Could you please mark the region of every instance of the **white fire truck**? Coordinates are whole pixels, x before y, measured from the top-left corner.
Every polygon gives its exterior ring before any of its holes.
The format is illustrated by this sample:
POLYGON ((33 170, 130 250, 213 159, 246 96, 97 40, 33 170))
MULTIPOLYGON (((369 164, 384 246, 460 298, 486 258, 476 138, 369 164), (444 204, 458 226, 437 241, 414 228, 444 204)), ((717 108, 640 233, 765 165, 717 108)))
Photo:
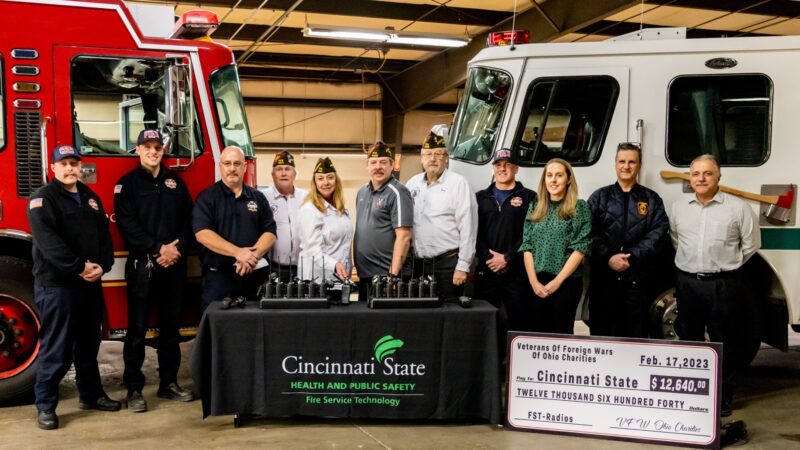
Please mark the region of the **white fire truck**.
MULTIPOLYGON (((799 158, 800 83, 795 73, 800 66, 800 37, 685 39, 685 29, 647 30, 611 41, 584 43, 519 44, 486 48, 469 63, 466 87, 456 113, 450 140, 451 168, 468 177, 474 189, 483 189, 491 180, 490 160, 495 149, 510 147, 520 161, 519 180, 535 190, 545 161, 557 156, 573 163, 582 198, 587 198, 597 188, 613 183, 615 150, 619 142, 641 142, 644 159, 639 181, 659 193, 668 207, 690 191, 688 183, 677 178, 688 172, 689 161, 702 153, 714 154, 722 164, 722 184, 739 190, 759 216, 763 248, 742 269, 759 307, 748 331, 753 356, 761 341, 786 351, 789 326, 800 333, 800 229, 793 194, 800 179, 799 158)), ((673 327, 676 311, 672 287, 674 268, 662 271, 663 293, 655 298, 651 309, 655 336, 676 338, 673 327)))
MULTIPOLYGON (((205 38, 218 25, 216 16, 206 11, 189 11, 177 22, 174 34, 155 38, 144 35, 131 12, 121 0, 74 1, 70 0, 0 0, 0 202, 0 402, 28 392, 33 383, 38 352, 39 318, 33 295, 31 268, 31 237, 25 211, 29 195, 48 180, 49 154, 54 147, 67 144, 75 146, 82 155, 83 179, 101 198, 110 219, 115 251, 115 266, 102 280, 106 304, 103 325, 104 338, 121 340, 128 324, 123 263, 127 255, 114 221, 113 186, 120 177, 138 165, 138 158, 131 152, 140 129, 157 127, 169 137, 163 163, 180 172, 193 196, 220 178, 217 161, 222 147, 236 144, 246 152, 248 164, 245 182, 255 185, 255 160, 232 51, 205 38)), ((187 297, 184 333, 190 335, 200 318, 196 282, 187 297)), ((197 258, 189 259, 190 275, 196 281, 199 271, 197 258)), ((165 21, 174 22, 171 11, 165 21)))

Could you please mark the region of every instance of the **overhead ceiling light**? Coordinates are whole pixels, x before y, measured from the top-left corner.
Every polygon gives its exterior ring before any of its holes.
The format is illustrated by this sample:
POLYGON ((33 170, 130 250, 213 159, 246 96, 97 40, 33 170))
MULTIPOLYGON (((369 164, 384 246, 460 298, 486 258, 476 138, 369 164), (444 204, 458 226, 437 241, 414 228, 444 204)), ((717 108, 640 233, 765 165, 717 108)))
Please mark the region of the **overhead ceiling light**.
POLYGON ((383 42, 388 41, 389 36, 387 32, 354 29, 346 28, 338 28, 324 27, 308 25, 303 31, 304 37, 313 37, 333 39, 352 40, 359 40, 375 42, 383 42))
POLYGON ((444 47, 453 48, 466 46, 471 40, 447 36, 430 34, 432 35, 413 34, 397 32, 393 29, 381 30, 383 31, 348 28, 307 25, 303 30, 304 37, 314 37, 331 39, 350 40, 357 40, 373 42, 382 42, 400 44, 437 47, 444 47))

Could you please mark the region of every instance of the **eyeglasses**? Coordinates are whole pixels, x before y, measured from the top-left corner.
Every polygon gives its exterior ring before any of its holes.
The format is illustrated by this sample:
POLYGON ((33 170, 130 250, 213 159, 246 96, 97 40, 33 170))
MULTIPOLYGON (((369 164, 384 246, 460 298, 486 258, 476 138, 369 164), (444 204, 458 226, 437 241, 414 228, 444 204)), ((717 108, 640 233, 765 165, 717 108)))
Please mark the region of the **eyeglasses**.
POLYGON ((429 152, 425 152, 421 153, 421 156, 425 158, 429 158, 433 157, 437 159, 442 159, 446 157, 447 156, 447 152, 443 150, 435 150, 437 151, 429 152))
POLYGON ((227 168, 233 167, 238 169, 244 166, 244 162, 240 161, 223 161, 225 162, 221 162, 221 165, 227 168))

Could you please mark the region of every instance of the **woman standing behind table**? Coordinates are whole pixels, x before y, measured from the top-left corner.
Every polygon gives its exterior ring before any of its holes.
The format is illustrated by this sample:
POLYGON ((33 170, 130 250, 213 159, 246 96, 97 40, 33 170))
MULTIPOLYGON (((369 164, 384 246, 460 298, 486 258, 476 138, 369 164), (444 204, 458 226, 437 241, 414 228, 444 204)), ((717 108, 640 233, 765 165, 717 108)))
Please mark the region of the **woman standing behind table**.
POLYGON ((349 278, 351 269, 351 245, 353 229, 349 213, 344 205, 342 183, 330 158, 320 158, 315 166, 310 191, 299 212, 299 218, 301 230, 300 251, 300 271, 303 280, 312 280, 317 282, 334 279, 334 273, 343 280, 349 278))
POLYGON ((533 308, 532 331, 573 334, 575 313, 582 294, 583 259, 590 251, 591 213, 586 201, 578 199, 578 188, 572 167, 564 159, 554 158, 546 164, 538 187, 538 201, 530 206, 523 233, 523 242, 519 251, 524 253, 524 261, 528 279, 533 291, 533 308))

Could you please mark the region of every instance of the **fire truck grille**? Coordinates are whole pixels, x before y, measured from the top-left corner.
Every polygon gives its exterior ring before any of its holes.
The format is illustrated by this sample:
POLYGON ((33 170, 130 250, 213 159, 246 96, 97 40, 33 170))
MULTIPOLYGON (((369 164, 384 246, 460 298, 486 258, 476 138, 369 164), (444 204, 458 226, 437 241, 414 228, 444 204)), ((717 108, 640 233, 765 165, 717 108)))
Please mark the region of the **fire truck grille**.
POLYGON ((40 129, 41 119, 41 112, 16 112, 14 117, 15 123, 16 163, 17 169, 17 188, 18 196, 24 198, 28 197, 39 187, 43 185, 41 139, 40 129))

